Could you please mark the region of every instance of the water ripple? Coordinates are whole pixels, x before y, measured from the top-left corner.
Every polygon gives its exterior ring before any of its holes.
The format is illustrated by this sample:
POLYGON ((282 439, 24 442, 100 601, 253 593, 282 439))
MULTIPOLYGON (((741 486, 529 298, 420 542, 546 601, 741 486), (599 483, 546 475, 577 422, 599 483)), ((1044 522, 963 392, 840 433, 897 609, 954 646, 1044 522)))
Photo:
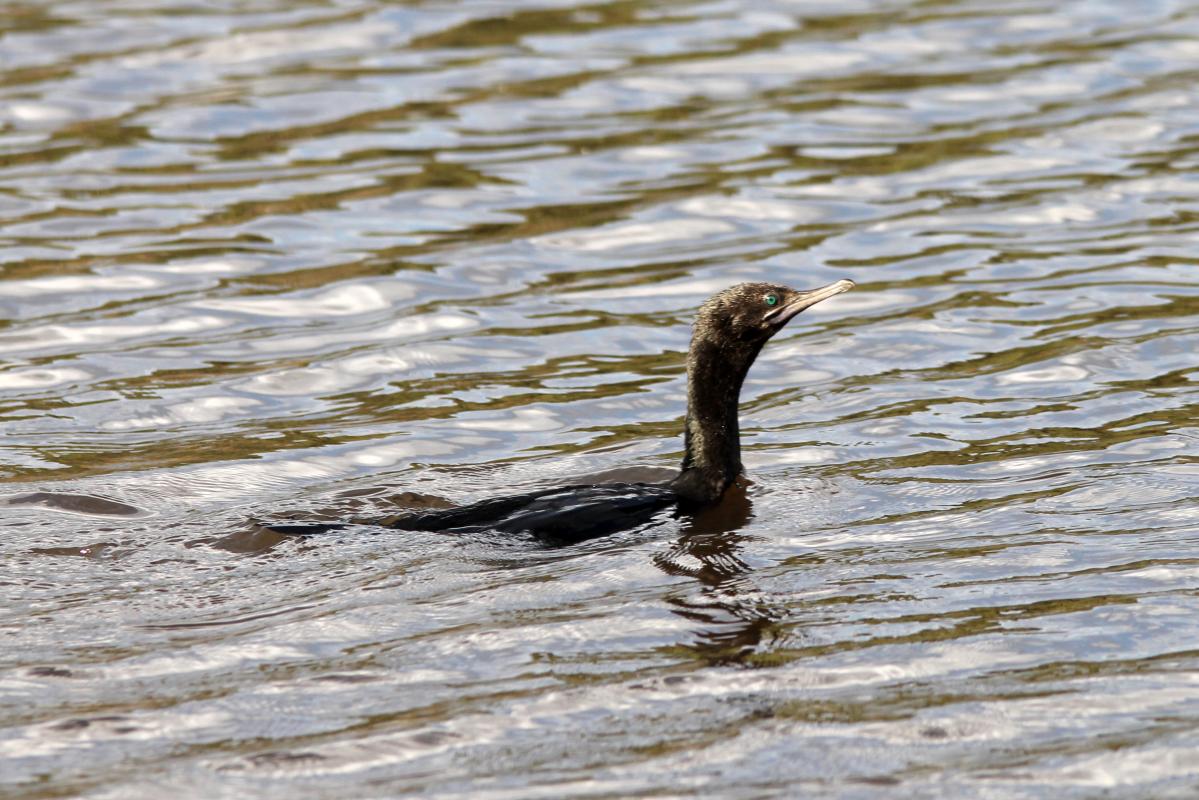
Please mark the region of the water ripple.
POLYGON ((1001 6, 976 2, 458 3, 108 3, 0 8, 0 405, 4 575, 0 577, 1 793, 90 797, 359 795, 365 792, 478 797, 609 795, 1085 797, 1097 792, 1181 798, 1194 790, 1196 652, 1186 647, 1196 610, 1196 224, 1198 8, 1187 0, 1001 6), (711 512, 551 553, 493 539, 373 535, 366 525, 321 541, 282 541, 253 519, 365 519, 567 480, 667 473, 680 456, 689 318, 707 294, 738 280, 817 286, 845 276, 859 288, 807 313, 767 347, 745 384, 741 426, 752 486, 711 512))

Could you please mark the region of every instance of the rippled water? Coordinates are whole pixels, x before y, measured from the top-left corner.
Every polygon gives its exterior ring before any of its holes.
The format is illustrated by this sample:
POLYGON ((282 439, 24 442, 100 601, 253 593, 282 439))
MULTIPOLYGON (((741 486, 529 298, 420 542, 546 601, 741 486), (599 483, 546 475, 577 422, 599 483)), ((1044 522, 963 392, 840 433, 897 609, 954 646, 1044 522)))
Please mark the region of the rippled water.
POLYGON ((0 794, 39 797, 595 797, 1192 797, 1199 788, 1199 450, 1195 382, 1199 344, 1199 4, 1191 2, 553 2, 112 2, 0 5, 0 495, 0 794), (685 352, 693 310, 713 290, 749 278, 813 287, 845 276, 859 288, 806 313, 768 346, 746 383, 741 418, 751 484, 711 513, 565 549, 364 528, 322 539, 278 541, 251 527, 255 517, 337 518, 477 498, 620 468, 672 468, 680 457, 685 352))

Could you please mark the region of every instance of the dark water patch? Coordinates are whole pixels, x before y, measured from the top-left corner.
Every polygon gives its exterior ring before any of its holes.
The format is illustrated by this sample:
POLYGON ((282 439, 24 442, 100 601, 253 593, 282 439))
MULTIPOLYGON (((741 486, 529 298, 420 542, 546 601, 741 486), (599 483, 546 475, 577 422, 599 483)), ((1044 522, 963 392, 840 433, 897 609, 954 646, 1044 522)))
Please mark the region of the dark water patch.
POLYGON ((50 666, 31 667, 27 672, 30 676, 37 677, 70 678, 76 676, 71 670, 60 667, 50 666))
POLYGON ((96 542, 88 545, 44 548, 33 548, 29 551, 39 555, 60 556, 72 556, 93 559, 112 558, 117 556, 119 544, 114 542, 96 542))
POLYGON ((9 496, 3 500, 4 504, 11 507, 35 507, 83 515, 98 516, 134 517, 143 516, 148 512, 133 505, 97 496, 43 491, 9 496))

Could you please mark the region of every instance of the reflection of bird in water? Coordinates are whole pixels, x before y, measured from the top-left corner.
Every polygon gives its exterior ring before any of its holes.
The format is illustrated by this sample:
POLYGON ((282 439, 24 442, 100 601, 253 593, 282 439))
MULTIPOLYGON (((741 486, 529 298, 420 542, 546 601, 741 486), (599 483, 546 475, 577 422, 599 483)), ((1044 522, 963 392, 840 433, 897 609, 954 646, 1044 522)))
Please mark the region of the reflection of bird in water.
POLYGON ((672 611, 693 625, 693 641, 685 646, 696 658, 713 665, 750 663, 778 641, 780 621, 786 618, 786 612, 753 588, 749 574, 754 570, 741 557, 741 548, 747 537, 739 532, 752 516, 752 503, 746 491, 748 482, 742 477, 731 485, 719 503, 696 511, 685 521, 676 540, 667 549, 656 552, 653 557, 654 565, 669 575, 694 579, 680 584, 665 599, 672 611))
MULTIPOLYGON (((688 357, 688 406, 685 431, 685 453, 679 474, 665 483, 624 483, 567 486, 484 500, 457 508, 410 513, 381 522, 386 527, 403 530, 464 533, 489 532, 528 535, 549 544, 567 544, 637 527, 670 507, 692 515, 717 504, 742 471, 738 415, 739 393, 748 371, 764 344, 796 315, 815 304, 852 288, 852 281, 841 280, 815 290, 801 291, 767 283, 742 283, 719 292, 701 306, 695 322, 688 357)), ((265 526, 281 534, 304 534, 336 529, 338 525, 278 525, 265 526)))

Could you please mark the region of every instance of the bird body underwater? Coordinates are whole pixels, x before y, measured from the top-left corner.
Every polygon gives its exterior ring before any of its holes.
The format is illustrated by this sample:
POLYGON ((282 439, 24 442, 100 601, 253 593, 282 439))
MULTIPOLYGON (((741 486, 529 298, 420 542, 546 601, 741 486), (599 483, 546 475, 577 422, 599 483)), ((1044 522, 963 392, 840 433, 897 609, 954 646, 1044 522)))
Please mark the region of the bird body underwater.
MULTIPOLYGON (((742 471, 738 411, 740 393, 745 377, 765 343, 803 310, 854 287, 853 281, 841 280, 817 289, 803 291, 768 283, 742 283, 729 287, 707 300, 697 312, 687 359, 687 410, 684 433, 684 455, 679 474, 665 483, 618 483, 567 486, 487 499, 455 508, 401 514, 373 524, 392 529, 466 534, 490 532, 530 537, 549 546, 570 544, 637 527, 670 508, 687 514, 718 503, 742 471)), ((343 528, 339 525, 264 525, 281 534, 307 534, 343 528)))

